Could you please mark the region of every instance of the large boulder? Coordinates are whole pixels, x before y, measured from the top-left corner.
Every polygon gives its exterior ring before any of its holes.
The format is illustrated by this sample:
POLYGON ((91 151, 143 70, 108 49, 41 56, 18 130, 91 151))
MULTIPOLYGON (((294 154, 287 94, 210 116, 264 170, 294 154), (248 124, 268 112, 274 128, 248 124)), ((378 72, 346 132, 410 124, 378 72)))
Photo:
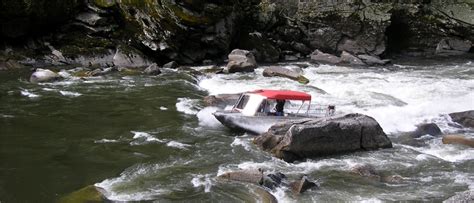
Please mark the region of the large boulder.
POLYGON ((311 60, 318 63, 327 64, 337 64, 341 62, 341 60, 340 58, 336 56, 331 54, 325 53, 319 50, 315 50, 310 56, 311 60))
POLYGON ((376 120, 368 116, 360 114, 346 114, 332 117, 313 119, 307 119, 296 121, 291 121, 274 125, 265 133, 255 138, 254 142, 261 148, 288 162, 291 162, 302 159, 362 150, 371 150, 381 148, 391 148, 392 144, 376 120))
POLYGON ((254 55, 250 52, 246 50, 236 49, 234 49, 228 56, 229 62, 228 62, 226 71, 229 73, 242 72, 253 72, 256 67, 257 69, 257 64, 254 55))
POLYGON ((272 77, 276 76, 288 78, 299 82, 300 83, 305 84, 309 83, 309 80, 300 73, 299 73, 296 71, 281 67, 273 66, 264 69, 263 74, 264 77, 272 77))
POLYGON ((38 68, 30 77, 30 82, 33 83, 37 83, 54 81, 60 79, 61 77, 60 75, 50 70, 46 69, 40 69, 38 68))
POLYGON ((458 123, 466 127, 469 127, 474 128, 474 110, 469 110, 471 111, 458 112, 449 114, 453 121, 458 123))

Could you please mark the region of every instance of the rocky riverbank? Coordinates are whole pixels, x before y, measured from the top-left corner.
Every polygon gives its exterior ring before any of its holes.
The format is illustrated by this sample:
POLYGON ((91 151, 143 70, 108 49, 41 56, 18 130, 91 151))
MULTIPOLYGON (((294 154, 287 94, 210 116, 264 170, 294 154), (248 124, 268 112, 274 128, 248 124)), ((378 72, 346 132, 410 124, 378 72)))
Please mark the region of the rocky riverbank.
POLYGON ((405 3, 394 1, 346 1, 342 2, 326 1, 253 0, 216 2, 212 1, 186 1, 178 2, 166 0, 158 1, 73 0, 52 2, 23 0, 19 1, 8 0, 3 2, 0 11, 1 40, 0 47, 0 70, 32 66, 37 67, 52 65, 111 66, 122 66, 129 67, 146 66, 153 62, 162 65, 171 61, 181 64, 221 63, 233 49, 238 48, 249 50, 254 54, 258 63, 315 58, 316 62, 327 63, 326 59, 313 51, 317 50, 334 56, 329 63, 347 63, 355 65, 383 64, 389 62, 383 58, 390 58, 399 54, 419 56, 435 55, 439 56, 456 55, 472 52, 474 29, 474 11, 472 2, 468 1, 447 2, 442 0, 430 1, 412 1, 405 3))

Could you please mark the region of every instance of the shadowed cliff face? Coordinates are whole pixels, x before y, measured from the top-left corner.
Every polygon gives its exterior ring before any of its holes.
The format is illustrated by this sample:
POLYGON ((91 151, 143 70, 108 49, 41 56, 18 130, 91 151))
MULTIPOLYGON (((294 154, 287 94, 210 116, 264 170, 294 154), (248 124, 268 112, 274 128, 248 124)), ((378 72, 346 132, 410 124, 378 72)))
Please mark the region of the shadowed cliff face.
POLYGON ((363 54, 379 56, 388 56, 395 53, 413 53, 424 55, 438 53, 449 55, 463 53, 471 49, 474 36, 474 4, 468 0, 450 2, 443 0, 425 0, 401 2, 393 0, 379 1, 363 1, 261 0, 220 1, 209 0, 70 0, 57 2, 4 0, 2 4, 0 15, 1 35, 8 38, 17 38, 36 34, 38 30, 62 36, 49 40, 61 51, 67 52, 71 55, 80 54, 91 48, 103 49, 100 44, 107 44, 108 49, 114 50, 113 44, 119 42, 135 47, 161 63, 175 60, 182 64, 200 63, 206 59, 221 61, 234 48, 250 49, 260 62, 274 62, 279 60, 305 58, 315 49, 334 54, 339 54, 343 51, 356 55, 363 54), (82 45, 72 38, 88 39, 86 48, 82 45), (49 29, 62 23, 62 33, 55 33, 54 29, 49 29))
POLYGON ((53 27, 65 22, 79 12, 79 8, 82 4, 82 0, 2 0, 0 3, 0 35, 14 38, 32 34, 47 33, 49 28, 53 27))

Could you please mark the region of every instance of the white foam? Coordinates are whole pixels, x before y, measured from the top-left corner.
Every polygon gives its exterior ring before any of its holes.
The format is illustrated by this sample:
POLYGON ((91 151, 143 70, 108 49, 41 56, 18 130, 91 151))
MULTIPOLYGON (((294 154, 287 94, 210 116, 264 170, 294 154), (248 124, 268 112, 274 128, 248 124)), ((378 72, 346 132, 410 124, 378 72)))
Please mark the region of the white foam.
POLYGON ((184 98, 178 98, 178 102, 176 104, 177 111, 182 112, 186 114, 192 115, 196 115, 198 113, 198 109, 195 106, 195 105, 198 101, 196 99, 184 98))
POLYGON ((200 125, 203 126, 214 127, 218 127, 222 126, 221 123, 211 114, 218 110, 218 108, 216 107, 206 107, 198 112, 197 115, 199 122, 200 125))
POLYGON ((166 189, 161 188, 162 186, 158 184, 148 187, 139 187, 144 179, 158 173, 163 169, 169 167, 169 165, 157 165, 152 166, 140 165, 127 169, 121 173, 119 177, 104 180, 104 181, 95 184, 96 187, 101 188, 105 191, 105 195, 109 200, 116 201, 138 201, 151 200, 155 199, 157 195, 169 193, 170 191, 166 189))
POLYGON ((187 150, 189 149, 187 148, 192 146, 188 144, 184 144, 176 141, 171 141, 167 143, 167 146, 170 147, 182 149, 187 150))
POLYGON ((168 108, 163 106, 160 106, 160 110, 164 111, 168 110, 168 108))
POLYGON ((152 135, 148 133, 144 132, 132 131, 130 132, 134 134, 133 138, 134 140, 129 144, 132 145, 141 145, 150 143, 155 142, 163 143, 167 141, 156 138, 152 135))
POLYGON ((59 91, 61 95, 66 96, 74 97, 78 97, 82 95, 82 94, 76 92, 66 91, 59 91))
POLYGON ((99 144, 108 143, 115 143, 120 142, 118 140, 108 139, 100 139, 102 140, 97 140, 93 142, 96 143, 101 143, 99 144))
POLYGON ((28 97, 29 98, 36 98, 40 97, 40 95, 33 93, 27 90, 21 90, 21 95, 24 96, 28 97))
POLYGON ((464 146, 452 145, 447 144, 447 145, 442 144, 440 140, 438 139, 429 144, 429 146, 424 148, 418 148, 416 149, 422 153, 423 153, 437 157, 446 161, 453 162, 457 162, 469 160, 473 160, 474 158, 473 153, 474 155, 474 149, 465 147, 464 146))
POLYGON ((249 143, 249 140, 237 137, 235 137, 233 142, 229 145, 233 147, 240 146, 242 146, 246 151, 250 151, 251 149, 251 147, 249 143))
POLYGON ((212 185, 212 180, 211 182, 210 174, 206 174, 205 176, 203 175, 193 175, 193 180, 192 178, 191 182, 195 188, 203 186, 204 188, 205 193, 209 193, 211 189, 212 185))

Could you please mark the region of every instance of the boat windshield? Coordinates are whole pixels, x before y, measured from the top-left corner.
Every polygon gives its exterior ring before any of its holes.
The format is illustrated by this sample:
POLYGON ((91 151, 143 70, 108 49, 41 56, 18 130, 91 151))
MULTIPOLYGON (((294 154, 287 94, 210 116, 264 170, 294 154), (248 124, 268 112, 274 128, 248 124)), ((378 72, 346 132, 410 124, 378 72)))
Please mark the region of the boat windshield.
POLYGON ((250 98, 250 96, 248 95, 243 95, 237 104, 235 108, 240 109, 244 109, 244 108, 248 102, 250 98))

